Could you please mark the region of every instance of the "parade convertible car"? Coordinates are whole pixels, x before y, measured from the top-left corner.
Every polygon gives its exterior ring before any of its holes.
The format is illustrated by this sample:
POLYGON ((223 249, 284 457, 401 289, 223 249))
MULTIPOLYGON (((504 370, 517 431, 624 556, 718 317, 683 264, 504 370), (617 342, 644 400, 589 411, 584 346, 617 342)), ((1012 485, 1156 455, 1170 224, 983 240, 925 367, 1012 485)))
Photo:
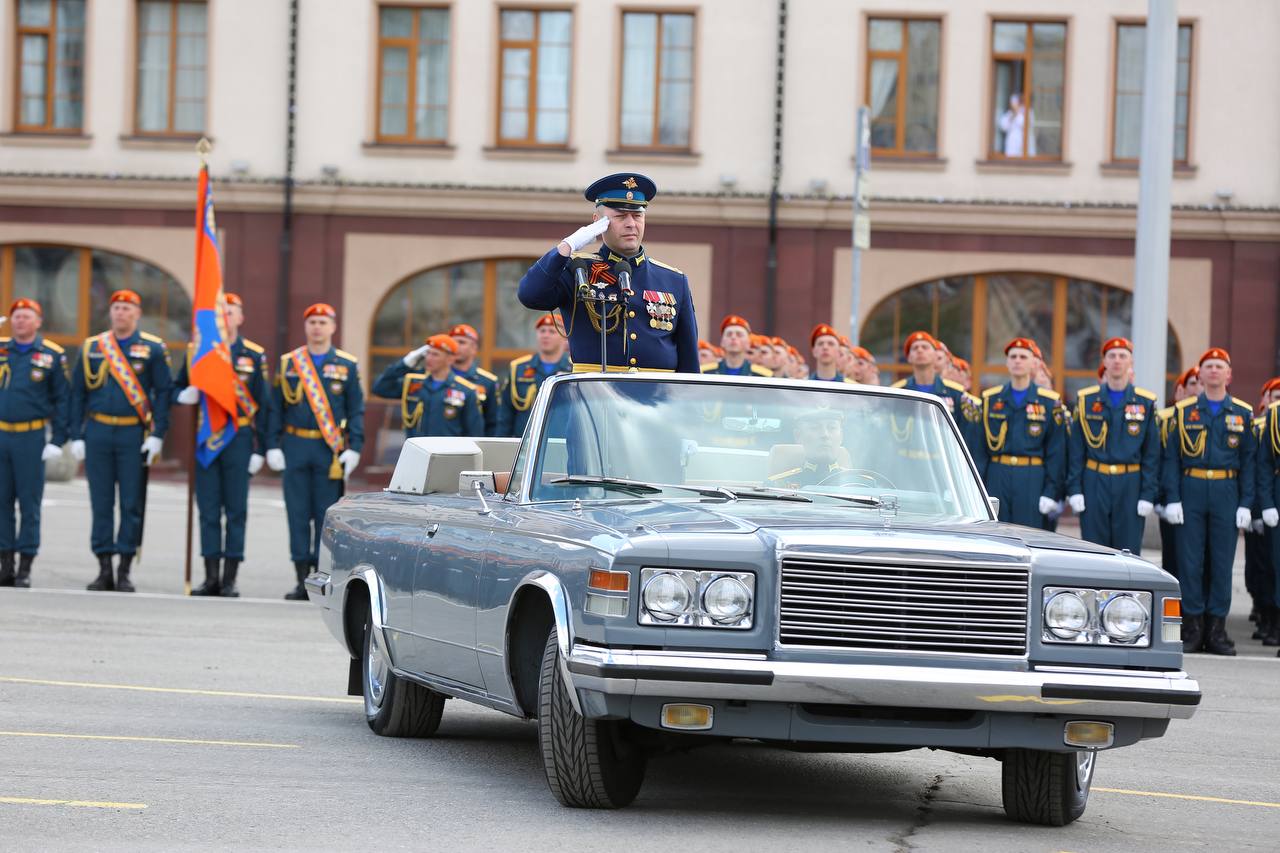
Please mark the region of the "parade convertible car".
POLYGON ((1034 529, 999 523, 945 403, 929 395, 844 384, 706 375, 613 373, 557 376, 543 385, 523 439, 414 438, 405 444, 388 490, 347 496, 327 511, 320 567, 305 581, 309 596, 351 656, 348 692, 363 696, 368 725, 383 736, 430 737, 451 696, 537 721, 547 781, 564 806, 619 808, 638 795, 649 756, 667 749, 742 738, 805 751, 883 752, 930 747, 1002 761, 1003 806, 1014 820, 1062 826, 1083 814, 1099 752, 1163 735, 1172 718, 1190 718, 1200 699, 1198 684, 1181 671, 1179 588, 1175 579, 1132 555, 1034 529))

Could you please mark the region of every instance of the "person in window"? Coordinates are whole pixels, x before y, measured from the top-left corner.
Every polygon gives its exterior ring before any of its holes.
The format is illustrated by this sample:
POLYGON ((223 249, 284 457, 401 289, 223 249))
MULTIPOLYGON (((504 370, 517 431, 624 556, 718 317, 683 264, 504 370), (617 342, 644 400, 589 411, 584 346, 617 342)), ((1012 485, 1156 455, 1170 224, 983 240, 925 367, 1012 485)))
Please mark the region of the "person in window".
POLYGON ((538 351, 514 359, 509 366, 498 395, 497 436, 519 437, 523 435, 535 399, 544 381, 554 375, 572 372, 572 363, 569 359, 558 319, 555 314, 547 313, 538 318, 535 324, 538 351))
POLYGON ((843 438, 843 414, 838 410, 818 408, 804 413, 796 418, 794 430, 796 442, 801 445, 803 456, 802 465, 771 475, 766 483, 773 487, 796 489, 806 486, 815 486, 848 470, 841 465, 843 438))
POLYGON ((1015 92, 1010 95, 1008 109, 999 117, 999 126, 1003 134, 1003 154, 1007 157, 1036 157, 1036 148, 1034 132, 1034 113, 1030 108, 1030 97, 1024 105, 1021 93, 1015 92), (1024 155, 1024 139, 1026 144, 1024 155))
POLYGON ((483 437, 486 433, 480 409, 477 386, 468 382, 452 369, 459 348, 454 336, 437 334, 430 337, 424 345, 389 365, 370 389, 376 396, 401 400, 402 424, 407 438, 427 436, 483 437))

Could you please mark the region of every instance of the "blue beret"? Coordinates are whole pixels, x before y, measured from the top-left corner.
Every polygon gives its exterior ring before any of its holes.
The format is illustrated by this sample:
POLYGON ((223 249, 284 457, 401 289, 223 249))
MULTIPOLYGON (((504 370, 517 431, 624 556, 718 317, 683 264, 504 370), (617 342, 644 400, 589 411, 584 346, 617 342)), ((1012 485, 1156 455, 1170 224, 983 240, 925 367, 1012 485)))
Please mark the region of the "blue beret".
POLYGON ((584 194, 585 198, 594 204, 603 204, 617 209, 634 211, 643 210, 657 194, 656 186, 652 180, 645 176, 633 173, 616 173, 599 179, 589 186, 584 194))

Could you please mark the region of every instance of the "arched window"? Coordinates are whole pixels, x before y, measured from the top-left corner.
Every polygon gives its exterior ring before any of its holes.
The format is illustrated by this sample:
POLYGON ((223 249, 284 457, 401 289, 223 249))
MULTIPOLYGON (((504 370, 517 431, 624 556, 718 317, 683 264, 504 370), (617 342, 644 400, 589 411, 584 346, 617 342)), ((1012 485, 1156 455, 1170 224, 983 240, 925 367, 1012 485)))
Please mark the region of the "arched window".
MULTIPOLYGON (((1132 337, 1132 293, 1094 282, 1036 273, 1004 272, 942 279, 918 284, 899 291, 880 302, 867 316, 860 338, 895 380, 912 372, 902 356, 902 341, 913 331, 924 328, 943 340, 953 352, 973 365, 974 391, 1005 381, 1003 346, 1015 336, 1027 336, 1037 340, 1053 373, 1056 389, 1072 399, 1078 389, 1097 382, 1101 343, 1114 336, 1132 337)), ((1166 357, 1166 382, 1170 384, 1181 370, 1181 351, 1173 327, 1169 327, 1166 357)), ((1156 390, 1171 395, 1171 387, 1156 390)))
POLYGON ((533 327, 536 315, 520 304, 516 296, 518 282, 535 259, 489 259, 466 262, 422 271, 402 281, 390 290, 374 313, 370 338, 370 376, 376 377, 395 359, 421 345, 429 335, 447 331, 453 324, 466 323, 476 328, 481 337, 478 359, 481 366, 498 373, 510 360, 534 349, 536 338, 533 327))
POLYGON ((41 334, 74 352, 84 339, 108 328, 109 294, 118 289, 127 288, 138 292, 143 302, 142 329, 164 338, 171 350, 181 352, 188 342, 192 313, 191 298, 178 282, 166 272, 141 260, 97 249, 52 245, 10 245, 0 247, 0 305, 7 309, 14 299, 28 297, 40 301, 44 314, 41 334))

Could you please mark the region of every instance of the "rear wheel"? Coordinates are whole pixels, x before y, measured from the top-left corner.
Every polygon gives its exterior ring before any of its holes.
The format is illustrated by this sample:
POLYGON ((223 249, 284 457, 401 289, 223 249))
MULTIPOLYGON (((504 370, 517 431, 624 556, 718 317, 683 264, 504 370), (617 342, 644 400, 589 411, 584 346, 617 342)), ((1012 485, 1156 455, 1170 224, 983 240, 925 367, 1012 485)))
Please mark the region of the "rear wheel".
POLYGON ((439 726, 446 696, 397 676, 392 672, 390 660, 379 634, 366 619, 363 644, 362 681, 365 715, 369 726, 375 733, 388 737, 431 737, 439 726))
POLYGON ((1004 756, 1002 771, 1003 806, 1008 816, 1016 821, 1052 826, 1062 826, 1077 820, 1085 812, 1098 752, 1088 750, 1066 753, 1019 749, 1010 749, 1004 756))
POLYGON ((553 627, 548 637, 543 652, 540 670, 538 716, 539 738, 546 776, 551 791, 562 805, 579 808, 618 808, 630 804, 638 793, 643 781, 647 760, 645 752, 627 736, 628 722, 622 721, 586 719, 574 709, 561 670, 557 633, 553 627))

